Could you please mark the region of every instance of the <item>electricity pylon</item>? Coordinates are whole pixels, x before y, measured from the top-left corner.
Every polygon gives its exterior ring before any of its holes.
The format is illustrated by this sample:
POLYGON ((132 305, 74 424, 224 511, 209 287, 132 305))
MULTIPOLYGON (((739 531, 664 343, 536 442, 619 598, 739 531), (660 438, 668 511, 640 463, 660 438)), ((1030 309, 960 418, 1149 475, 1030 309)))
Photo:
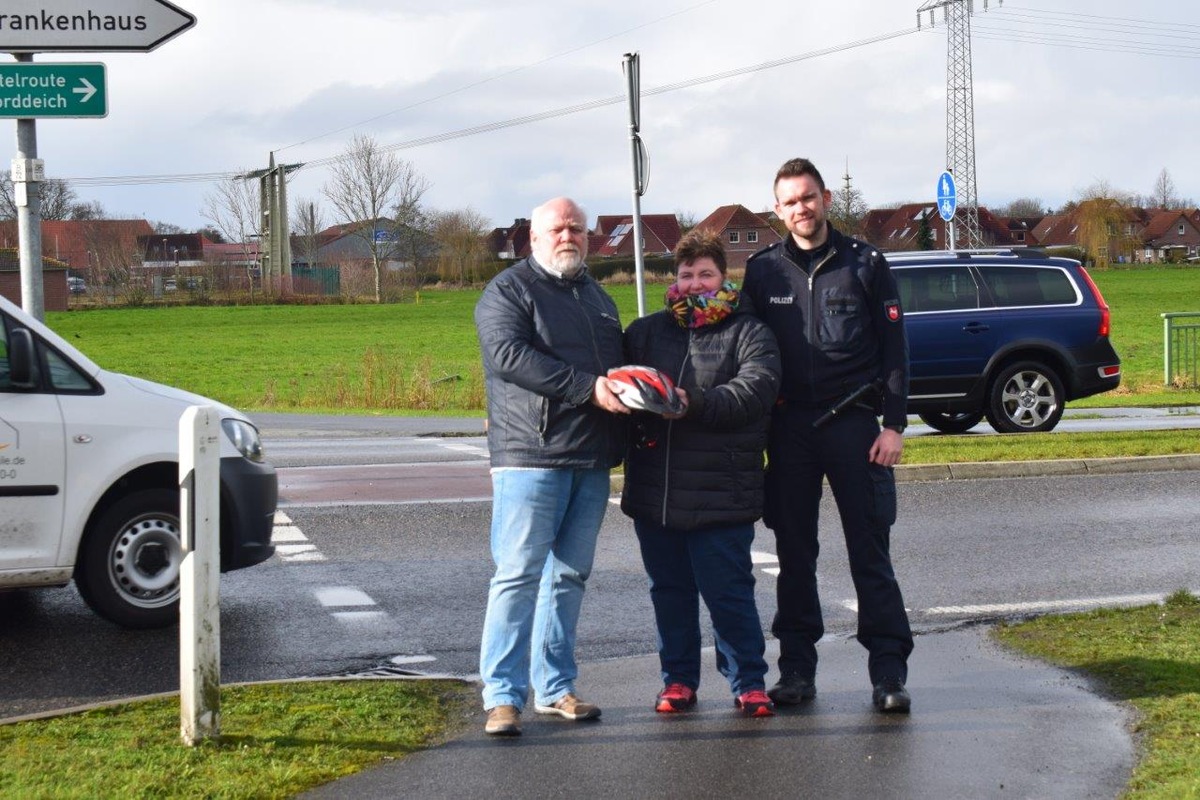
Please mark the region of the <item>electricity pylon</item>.
MULTIPOLYGON (((935 10, 942 7, 947 30, 946 168, 953 174, 956 188, 957 204, 954 220, 959 241, 965 241, 970 248, 978 248, 984 246, 979 223, 975 158, 975 141, 970 21, 974 8, 974 0, 926 0, 917 11, 918 28, 921 23, 921 13, 928 10, 931 27, 935 22, 935 10)), ((988 7, 988 0, 983 0, 984 12, 988 7)))
POLYGON ((291 293, 291 254, 286 183, 287 174, 300 168, 304 164, 275 164, 274 152, 271 151, 268 168, 247 173, 239 177, 246 179, 257 178, 260 182, 260 207, 262 235, 260 239, 260 260, 262 285, 265 292, 271 286, 284 295, 291 293))

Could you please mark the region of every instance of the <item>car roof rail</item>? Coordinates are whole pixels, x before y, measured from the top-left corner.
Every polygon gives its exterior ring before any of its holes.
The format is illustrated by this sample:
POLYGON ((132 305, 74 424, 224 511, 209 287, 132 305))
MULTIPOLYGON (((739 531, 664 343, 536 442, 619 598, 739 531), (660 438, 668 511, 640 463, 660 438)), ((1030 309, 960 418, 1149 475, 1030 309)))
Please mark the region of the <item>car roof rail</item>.
POLYGON ((902 251, 884 254, 889 262, 896 262, 936 259, 943 259, 951 257, 963 260, 970 260, 976 257, 1003 257, 1033 259, 1043 259, 1048 257, 1047 251, 1037 247, 995 247, 991 248, 957 249, 952 251, 944 250, 902 251))

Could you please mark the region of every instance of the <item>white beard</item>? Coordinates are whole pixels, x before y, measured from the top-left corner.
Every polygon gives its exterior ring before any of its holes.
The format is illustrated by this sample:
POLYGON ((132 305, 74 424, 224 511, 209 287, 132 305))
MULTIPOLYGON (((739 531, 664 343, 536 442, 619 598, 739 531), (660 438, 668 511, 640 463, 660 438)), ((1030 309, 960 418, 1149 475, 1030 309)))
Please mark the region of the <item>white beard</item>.
POLYGON ((551 258, 549 263, 543 265, 547 270, 563 278, 569 278, 575 276, 581 270, 583 263, 583 258, 581 254, 577 252, 556 254, 551 258))

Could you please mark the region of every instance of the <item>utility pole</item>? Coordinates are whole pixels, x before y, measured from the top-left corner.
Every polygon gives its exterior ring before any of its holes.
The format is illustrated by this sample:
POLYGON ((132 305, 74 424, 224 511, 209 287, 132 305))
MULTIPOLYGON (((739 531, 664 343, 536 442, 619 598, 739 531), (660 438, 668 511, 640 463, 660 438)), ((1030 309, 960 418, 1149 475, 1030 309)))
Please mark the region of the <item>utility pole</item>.
POLYGON ((264 292, 269 285, 276 285, 281 295, 291 294, 292 283, 289 214, 286 189, 286 175, 303 167, 302 163, 276 165, 274 153, 270 152, 268 169, 251 171, 239 177, 244 180, 258 178, 260 187, 260 207, 262 235, 260 239, 260 268, 264 292))
MULTIPOLYGON (((973 108, 973 84, 970 27, 970 17, 974 9, 974 0, 926 0, 917 11, 917 21, 920 28, 922 12, 928 11, 931 26, 935 24, 935 10, 942 7, 947 31, 946 169, 953 174, 957 190, 958 203, 952 223, 969 248, 981 248, 983 243, 979 222, 975 157, 975 134, 973 108)), ((988 0, 983 0, 983 11, 988 11, 988 0)))

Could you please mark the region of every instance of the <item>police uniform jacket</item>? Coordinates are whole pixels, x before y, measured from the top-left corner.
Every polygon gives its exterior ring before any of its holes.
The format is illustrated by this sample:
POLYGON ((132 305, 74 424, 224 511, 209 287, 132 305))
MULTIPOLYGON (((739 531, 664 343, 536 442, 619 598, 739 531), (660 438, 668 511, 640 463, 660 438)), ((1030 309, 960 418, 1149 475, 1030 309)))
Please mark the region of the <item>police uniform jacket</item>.
POLYGON ((862 385, 878 380, 883 384, 875 411, 883 414, 883 425, 905 425, 908 387, 908 349, 896 281, 883 255, 874 246, 844 235, 828 225, 828 251, 806 272, 789 257, 785 243, 778 243, 756 253, 748 260, 743 291, 757 315, 772 329, 778 339, 783 363, 781 402, 825 409, 862 385))

